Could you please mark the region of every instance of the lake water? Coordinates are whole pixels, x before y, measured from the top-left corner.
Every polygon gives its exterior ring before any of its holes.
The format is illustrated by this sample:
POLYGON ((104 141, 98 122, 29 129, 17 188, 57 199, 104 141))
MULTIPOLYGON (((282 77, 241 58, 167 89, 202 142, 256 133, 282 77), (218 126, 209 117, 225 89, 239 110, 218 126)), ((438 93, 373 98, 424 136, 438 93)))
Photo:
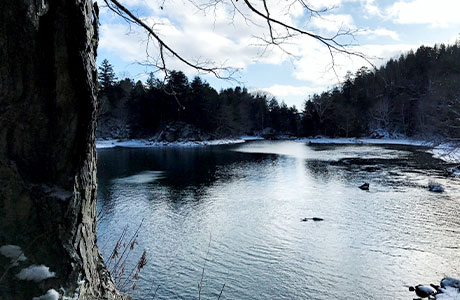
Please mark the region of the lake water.
POLYGON ((201 299, 217 299, 224 283, 223 299, 412 299, 415 295, 407 291, 407 286, 422 283, 437 283, 444 275, 460 276, 460 180, 443 177, 437 162, 428 154, 416 148, 401 146, 337 145, 310 145, 289 141, 255 141, 236 145, 188 148, 163 148, 141 149, 116 148, 98 150, 99 208, 105 213, 98 225, 99 246, 107 260, 125 225, 131 234, 144 219, 136 245, 127 262, 133 264, 147 248, 148 265, 142 271, 136 289, 130 293, 137 299, 198 299, 198 282, 202 282, 201 299), (436 181, 445 187, 446 193, 438 194, 429 192, 427 186, 430 181, 436 181), (303 217, 322 217, 322 222, 299 222, 303 217), (365 182, 370 182, 370 191, 363 191, 357 187, 365 182))

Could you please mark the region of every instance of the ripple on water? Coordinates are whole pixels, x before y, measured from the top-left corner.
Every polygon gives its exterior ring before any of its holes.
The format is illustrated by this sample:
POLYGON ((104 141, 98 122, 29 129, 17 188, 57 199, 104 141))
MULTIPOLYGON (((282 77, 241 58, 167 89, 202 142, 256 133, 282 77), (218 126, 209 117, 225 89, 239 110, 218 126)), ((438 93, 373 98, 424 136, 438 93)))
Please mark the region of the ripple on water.
MULTIPOLYGON (((361 299, 412 299, 405 286, 421 282, 436 282, 445 275, 458 276, 460 269, 451 261, 460 261, 460 217, 459 204, 460 180, 443 178, 428 156, 409 147, 369 146, 312 146, 291 142, 267 142, 263 141, 233 146, 192 149, 168 152, 163 149, 111 149, 99 153, 99 206, 107 209, 107 215, 99 224, 99 243, 109 245, 115 243, 126 222, 132 230, 144 219, 144 229, 139 236, 139 247, 129 260, 133 263, 145 247, 149 251, 149 263, 134 294, 140 299, 149 297, 152 287, 158 288, 156 299, 184 299, 197 298, 197 285, 204 269, 202 297, 216 299, 224 282, 226 299, 342 299, 346 297, 361 299), (430 193, 425 186, 434 179, 447 189, 443 194, 430 193), (300 217, 324 217, 324 222, 300 222, 300 217), (370 182, 370 192, 356 188, 364 182, 370 182), (387 291, 385 295, 375 294, 383 285, 387 291)), ((110 253, 108 245, 103 255, 110 253)))

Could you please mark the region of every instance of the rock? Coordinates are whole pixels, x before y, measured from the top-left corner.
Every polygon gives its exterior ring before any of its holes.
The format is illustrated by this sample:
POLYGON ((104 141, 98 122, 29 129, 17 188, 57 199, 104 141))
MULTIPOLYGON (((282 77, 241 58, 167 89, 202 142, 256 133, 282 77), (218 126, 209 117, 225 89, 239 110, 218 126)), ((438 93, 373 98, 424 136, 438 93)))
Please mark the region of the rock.
POLYGON ((431 298, 433 295, 435 299, 444 300, 453 300, 460 299, 460 280, 450 277, 446 277, 441 280, 440 285, 430 284, 431 287, 428 286, 418 285, 414 288, 415 287, 409 287, 409 291, 415 291, 416 295, 422 298, 431 298))
POLYGON ((450 277, 446 277, 441 280, 441 287, 444 288, 449 287, 453 287, 459 289, 460 289, 460 280, 455 278, 450 277))
POLYGON ((437 193, 441 193, 444 192, 444 188, 440 185, 435 183, 431 183, 428 185, 429 191, 437 193))
POLYGON ((369 190, 369 183, 365 183, 360 186, 358 187, 362 190, 369 190))
POLYGON ((451 167, 453 168, 449 168, 444 171, 445 176, 452 177, 460 177, 460 168, 458 167, 451 167))
POLYGON ((430 298, 430 297, 435 295, 436 291, 434 290, 430 287, 428 286, 418 285, 414 287, 409 287, 409 291, 415 291, 415 293, 418 297, 425 298, 430 298))
POLYGON ((305 222, 309 220, 315 221, 316 222, 325 220, 323 218, 315 217, 312 218, 301 218, 301 222, 305 222))

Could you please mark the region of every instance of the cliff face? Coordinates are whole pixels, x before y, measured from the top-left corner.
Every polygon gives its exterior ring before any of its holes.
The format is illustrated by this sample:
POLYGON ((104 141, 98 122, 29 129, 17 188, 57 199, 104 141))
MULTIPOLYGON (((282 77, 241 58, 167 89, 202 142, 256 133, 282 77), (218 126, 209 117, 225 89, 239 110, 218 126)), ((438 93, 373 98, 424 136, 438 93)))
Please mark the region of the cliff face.
POLYGON ((56 300, 59 295, 79 299, 115 299, 120 298, 106 269, 96 245, 96 156, 95 151, 96 73, 95 60, 97 45, 97 16, 91 0, 1 0, 0 5, 0 273, 0 299, 29 299, 46 295, 56 300))

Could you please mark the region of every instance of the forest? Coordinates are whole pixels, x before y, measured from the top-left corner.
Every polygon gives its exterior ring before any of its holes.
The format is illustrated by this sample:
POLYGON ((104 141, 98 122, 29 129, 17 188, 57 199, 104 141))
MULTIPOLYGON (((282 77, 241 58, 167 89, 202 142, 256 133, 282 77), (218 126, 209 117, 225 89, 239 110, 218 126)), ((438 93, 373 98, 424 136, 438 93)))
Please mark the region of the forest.
POLYGON ((243 135, 260 135, 270 138, 282 136, 306 136, 355 137, 370 136, 379 138, 385 136, 402 136, 424 138, 437 137, 454 140, 459 138, 460 117, 460 41, 450 45, 421 46, 415 51, 410 51, 390 60, 378 68, 361 67, 355 74, 348 72, 342 83, 327 91, 308 97, 301 111, 266 95, 248 92, 244 87, 227 88, 218 92, 198 76, 191 81, 181 71, 172 71, 165 81, 155 78, 152 72, 145 83, 128 79, 117 80, 112 65, 105 59, 99 68, 99 122, 98 137, 103 138, 141 138, 152 137, 163 138, 157 134, 169 126, 192 126, 196 137, 203 139, 219 138, 243 135))
POLYGON ((145 84, 140 81, 136 83, 129 79, 116 81, 112 66, 105 60, 100 67, 100 91, 99 96, 101 107, 99 114, 99 135, 104 137, 129 138, 140 138, 151 137, 169 125, 182 127, 186 124, 193 127, 195 134, 194 138, 208 139, 260 133, 265 129, 265 134, 280 133, 298 136, 299 116, 296 107, 288 107, 283 101, 280 105, 275 98, 268 100, 266 96, 253 95, 244 88, 238 87, 217 91, 199 77, 195 77, 190 83, 184 73, 177 71, 172 71, 166 81, 160 81, 151 74, 145 84))

